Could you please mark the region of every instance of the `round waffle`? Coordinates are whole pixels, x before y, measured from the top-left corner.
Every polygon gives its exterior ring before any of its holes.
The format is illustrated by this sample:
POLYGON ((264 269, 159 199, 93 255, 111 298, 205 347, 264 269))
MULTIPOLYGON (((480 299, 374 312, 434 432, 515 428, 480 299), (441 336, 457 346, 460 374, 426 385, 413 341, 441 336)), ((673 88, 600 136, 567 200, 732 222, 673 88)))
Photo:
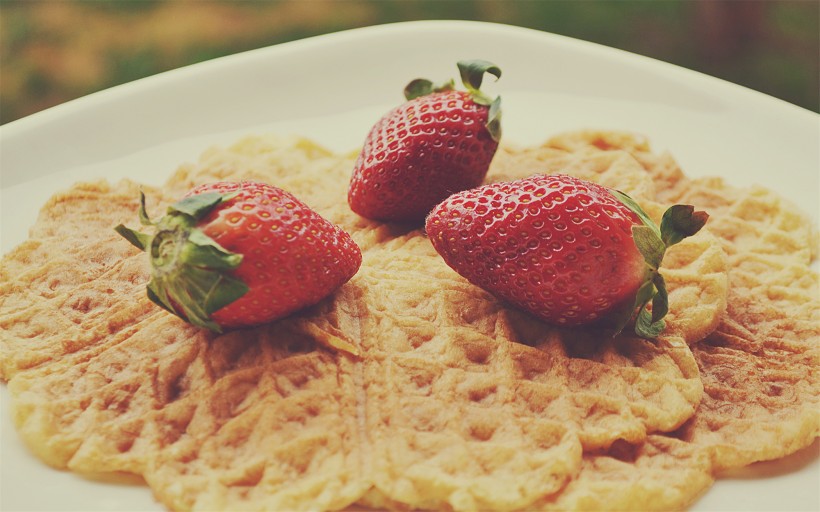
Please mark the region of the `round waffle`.
MULTIPOLYGON (((0 368, 14 399, 14 420, 25 443, 50 465, 82 472, 125 471, 142 475, 160 501, 172 509, 335 509, 355 503, 389 508, 518 509, 554 503, 559 496, 599 496, 605 488, 590 482, 590 468, 621 476, 623 463, 652 474, 669 459, 692 461, 686 447, 661 448, 671 443, 658 434, 678 430, 693 418, 704 391, 690 345, 711 331, 727 307, 726 257, 717 239, 706 230, 671 249, 664 272, 671 277, 669 329, 654 343, 625 334, 612 338, 595 329, 557 329, 505 305, 455 274, 437 255, 420 229, 370 222, 349 212, 344 196, 354 156, 333 154, 299 138, 253 137, 207 152, 198 163, 183 166, 161 190, 146 189, 149 211, 158 211, 197 183, 228 179, 261 179, 285 188, 351 233, 365 255, 361 271, 336 293, 311 309, 267 326, 217 335, 201 331, 153 306, 145 297, 146 263, 111 227, 136 220, 138 186, 132 182, 80 184, 52 199, 45 207, 29 240, 4 257, 0 322, 3 329, 0 368), (634 460, 604 463, 626 447, 641 447, 634 460), (358 356, 327 347, 353 346, 358 356)), ((562 171, 624 190, 656 214, 654 183, 636 158, 625 152, 565 155, 554 162, 562 171)), ((551 149, 535 159, 511 149, 500 153, 488 179, 498 180, 554 171, 551 149)), ((686 503, 704 487, 708 475, 681 487, 678 503, 686 503)))

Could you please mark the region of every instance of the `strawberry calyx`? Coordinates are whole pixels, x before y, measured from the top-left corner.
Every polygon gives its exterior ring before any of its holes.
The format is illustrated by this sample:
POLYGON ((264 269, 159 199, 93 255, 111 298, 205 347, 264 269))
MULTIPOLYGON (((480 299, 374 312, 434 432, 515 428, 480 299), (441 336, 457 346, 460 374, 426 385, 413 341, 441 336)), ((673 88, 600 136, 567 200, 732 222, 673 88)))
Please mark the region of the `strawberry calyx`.
MULTIPOLYGON (((499 79, 501 75, 501 70, 497 65, 485 60, 476 59, 458 61, 457 64, 462 82, 474 103, 489 107, 488 118, 485 126, 493 139, 497 142, 501 139, 501 97, 489 98, 480 88, 485 74, 490 74, 499 79)), ((404 90, 404 96, 408 101, 422 96, 440 92, 455 90, 455 81, 451 79, 440 84, 436 84, 426 78, 417 78, 408 83, 404 90)))
POLYGON ((628 303, 616 315, 615 335, 621 332, 632 318, 637 309, 635 320, 635 333, 642 338, 655 339, 665 328, 664 318, 668 312, 668 294, 663 276, 659 270, 667 249, 684 239, 695 234, 704 226, 708 219, 708 213, 701 211, 695 211, 692 205, 672 205, 662 216, 660 228, 633 199, 623 192, 612 190, 613 195, 638 216, 642 224, 632 226, 632 235, 636 247, 643 257, 646 264, 644 278, 636 293, 634 302, 628 303), (648 307, 651 303, 651 313, 648 307))
POLYGON ((248 285, 229 274, 242 263, 243 256, 225 249, 196 226, 198 222, 219 205, 233 198, 237 193, 223 194, 212 192, 189 196, 169 206, 166 215, 157 221, 151 221, 146 212, 144 195, 141 190, 139 216, 142 226, 154 226, 155 234, 145 234, 120 224, 114 229, 134 246, 148 253, 151 265, 151 279, 147 287, 147 294, 150 300, 159 306, 193 324, 220 333, 222 328, 210 318, 213 313, 238 299, 248 291, 248 285))

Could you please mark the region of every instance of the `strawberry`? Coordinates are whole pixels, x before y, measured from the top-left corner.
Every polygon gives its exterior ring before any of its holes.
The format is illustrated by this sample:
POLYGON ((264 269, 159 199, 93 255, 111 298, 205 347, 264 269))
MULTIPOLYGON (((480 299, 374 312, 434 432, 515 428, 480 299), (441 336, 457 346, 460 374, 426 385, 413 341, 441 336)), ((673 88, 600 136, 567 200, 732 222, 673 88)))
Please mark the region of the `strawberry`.
POLYGON ((362 258, 360 249, 346 232, 329 222, 289 193, 274 186, 257 182, 221 182, 194 187, 183 199, 169 207, 166 215, 156 222, 150 220, 145 209, 145 196, 141 194, 140 218, 143 225, 155 225, 154 235, 143 234, 120 225, 114 229, 135 246, 148 252, 153 273, 146 292, 153 302, 195 325, 217 331, 266 323, 318 302, 346 282, 358 271, 362 258))
POLYGON ((615 325, 615 333, 619 333, 638 310, 634 331, 640 336, 652 339, 663 330, 668 304, 666 287, 659 269, 666 248, 695 233, 705 224, 709 215, 684 205, 674 205, 666 211, 659 227, 647 216, 636 202, 621 192, 565 175, 537 175, 511 182, 495 183, 454 194, 433 209, 426 220, 426 230, 432 245, 450 267, 474 284, 502 299, 548 322, 561 326, 573 326, 607 319, 615 325))
POLYGON ((500 78, 500 68, 486 61, 459 61, 458 66, 466 91, 455 90, 453 80, 438 86, 425 79, 417 79, 409 83, 405 89, 406 102, 391 110, 372 127, 366 138, 353 170, 348 192, 348 201, 352 210, 362 216, 374 220, 398 222, 422 222, 431 208, 452 193, 477 186, 483 181, 500 140, 500 96, 492 100, 479 90, 485 72, 500 78))

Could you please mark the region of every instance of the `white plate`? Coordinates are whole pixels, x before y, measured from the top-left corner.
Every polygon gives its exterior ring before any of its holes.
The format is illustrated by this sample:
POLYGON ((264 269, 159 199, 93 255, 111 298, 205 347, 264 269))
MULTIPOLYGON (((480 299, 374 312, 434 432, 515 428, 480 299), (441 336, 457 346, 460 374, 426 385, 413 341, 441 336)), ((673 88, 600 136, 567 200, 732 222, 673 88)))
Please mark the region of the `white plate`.
MULTIPOLYGON (((820 191, 820 123, 816 114, 750 90, 651 59, 547 33, 487 23, 441 21, 383 25, 307 39, 194 65, 87 96, 0 127, 0 165, 2 179, 0 245, 4 253, 24 240, 41 204, 52 194, 79 179, 128 177, 158 185, 182 162, 194 160, 210 144, 231 142, 244 134, 268 131, 306 135, 335 150, 355 150, 378 115, 402 100, 400 91, 408 80, 421 75, 437 80, 457 76, 456 60, 481 57, 497 63, 504 70, 501 80, 487 86, 503 95, 505 139, 523 144, 534 144, 557 132, 583 128, 626 129, 647 135, 657 150, 670 150, 689 175, 721 175, 737 185, 761 183, 793 198, 817 220, 820 191)), ((7 389, 1 386, 0 510, 161 510, 147 488, 128 481, 101 481, 47 468, 24 450, 10 424, 7 389)), ((817 510, 820 506, 818 443, 783 461, 757 465, 719 481, 693 508, 697 510, 817 510)))

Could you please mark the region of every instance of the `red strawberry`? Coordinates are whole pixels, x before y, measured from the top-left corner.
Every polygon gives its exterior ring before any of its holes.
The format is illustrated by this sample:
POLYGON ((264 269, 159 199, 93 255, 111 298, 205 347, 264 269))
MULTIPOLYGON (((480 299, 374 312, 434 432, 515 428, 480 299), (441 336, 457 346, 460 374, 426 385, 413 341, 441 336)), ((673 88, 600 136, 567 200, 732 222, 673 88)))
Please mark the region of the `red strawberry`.
POLYGON ((477 186, 483 181, 500 140, 500 96, 492 100, 479 91, 484 73, 500 77, 500 69, 487 61, 460 61, 458 65, 466 91, 456 91, 452 80, 440 86, 434 86, 428 79, 413 80, 405 89, 406 102, 387 113, 370 130, 354 168, 348 192, 348 202, 354 212, 374 220, 405 222, 421 222, 435 205, 452 193, 477 186))
POLYGON ((155 303, 195 325, 217 331, 266 323, 318 302, 347 281, 358 271, 362 258, 361 251, 348 234, 322 217, 288 192, 267 184, 255 182, 220 182, 197 187, 181 200, 168 208, 168 213, 157 222, 150 221, 145 211, 145 197, 141 195, 140 219, 144 225, 155 225, 156 233, 148 236, 120 225, 115 229, 137 247, 149 253, 153 276, 148 286, 148 295, 155 303))
POLYGON ((432 244, 448 265, 471 282, 502 299, 551 323, 567 326, 593 322, 610 315, 619 333, 637 310, 636 333, 651 339, 661 332, 668 306, 664 280, 658 271, 666 248, 697 232, 709 216, 688 206, 676 205, 666 211, 659 229, 632 199, 620 192, 566 175, 539 175, 511 182, 491 184, 452 195, 432 210, 426 221, 426 229, 432 244), (651 314, 646 307, 651 300, 651 314))

